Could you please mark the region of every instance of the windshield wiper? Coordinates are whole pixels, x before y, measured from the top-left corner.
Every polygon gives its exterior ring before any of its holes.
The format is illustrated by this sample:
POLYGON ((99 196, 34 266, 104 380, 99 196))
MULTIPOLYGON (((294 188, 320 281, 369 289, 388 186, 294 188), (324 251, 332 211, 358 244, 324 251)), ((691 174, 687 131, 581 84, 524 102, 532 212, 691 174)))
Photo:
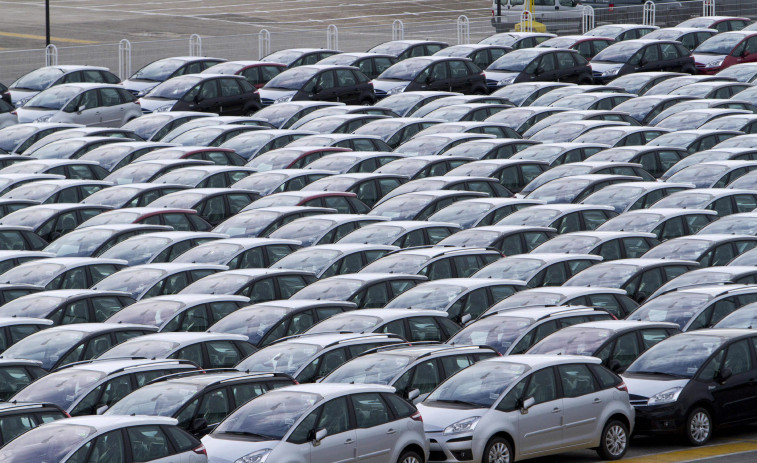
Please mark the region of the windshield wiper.
POLYGON ((223 431, 220 433, 225 434, 227 434, 247 436, 256 437, 268 440, 276 440, 276 438, 275 437, 262 434, 245 431, 223 431))
POLYGON ((663 376, 668 376, 685 379, 690 377, 684 375, 678 374, 659 371, 630 371, 627 373, 636 374, 654 375, 663 376))
POLYGON ((483 405, 478 403, 460 400, 446 399, 437 399, 434 401, 438 402, 449 403, 466 405, 471 406, 475 406, 473 407, 479 408, 486 407, 483 405))

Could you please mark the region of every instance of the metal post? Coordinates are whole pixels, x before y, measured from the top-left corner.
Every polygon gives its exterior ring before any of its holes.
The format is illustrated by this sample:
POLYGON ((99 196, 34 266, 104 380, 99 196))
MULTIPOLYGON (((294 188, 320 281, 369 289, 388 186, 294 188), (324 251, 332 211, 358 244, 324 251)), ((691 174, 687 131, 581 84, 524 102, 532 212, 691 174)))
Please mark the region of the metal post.
POLYGON ((327 49, 338 50, 339 45, 338 36, 338 29, 336 25, 332 24, 327 27, 327 49))
POLYGON ((650 0, 648 0, 644 3, 643 10, 643 25, 650 25, 654 26, 656 21, 656 6, 654 2, 650 0))
POLYGON ((271 53, 271 38, 270 33, 267 29, 263 29, 258 33, 259 56, 259 60, 271 53))
POLYGON ((58 66, 58 51, 57 47, 53 44, 48 44, 45 49, 45 66, 58 66))
POLYGON ((584 6, 582 10, 582 19, 581 24, 582 30, 582 34, 594 28, 595 22, 595 17, 593 8, 590 6, 584 6))
POLYGON ((202 41, 201 37, 197 34, 193 34, 190 36, 189 47, 189 56, 202 56, 202 41))
POLYGON ((126 39, 122 39, 119 43, 118 49, 119 71, 119 76, 122 80, 128 78, 131 74, 131 45, 130 41, 126 39))
POLYGON ((715 13, 715 8, 716 4, 715 0, 704 0, 703 3, 703 11, 702 15, 705 16, 713 16, 717 13, 715 13))
POLYGON ((464 15, 460 15, 457 20, 457 34, 458 44, 465 44, 470 43, 470 25, 469 18, 464 15))
POLYGON ((50 5, 49 0, 45 0, 45 18, 46 40, 46 46, 49 46, 51 44, 50 21, 50 5))
POLYGON ((520 32, 533 32, 533 19, 531 14, 529 10, 524 10, 521 15, 520 24, 520 32))
POLYGON ((392 22, 392 40, 404 40, 404 24, 402 20, 397 19, 392 22))

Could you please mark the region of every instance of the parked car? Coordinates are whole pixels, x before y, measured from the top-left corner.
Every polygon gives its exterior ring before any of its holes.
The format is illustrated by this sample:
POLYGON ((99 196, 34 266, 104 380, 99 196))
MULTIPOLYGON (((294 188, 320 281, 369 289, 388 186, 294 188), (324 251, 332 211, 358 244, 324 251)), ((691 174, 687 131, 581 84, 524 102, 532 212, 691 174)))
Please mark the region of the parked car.
POLYGON ((398 62, 386 70, 372 81, 378 99, 407 91, 445 91, 472 94, 487 94, 485 79, 480 68, 467 58, 456 58, 434 55, 436 56, 414 57, 398 62))
POLYGON ((300 100, 340 101, 348 104, 372 104, 377 100, 368 77, 360 71, 350 66, 326 65, 306 65, 285 71, 273 78, 259 90, 261 101, 264 107, 272 104, 300 100))
POLYGON ((153 88, 138 100, 144 114, 169 111, 194 111, 215 113, 222 116, 242 115, 250 116, 261 108, 260 97, 255 87, 242 76, 213 74, 203 75, 190 74, 169 79, 153 88))

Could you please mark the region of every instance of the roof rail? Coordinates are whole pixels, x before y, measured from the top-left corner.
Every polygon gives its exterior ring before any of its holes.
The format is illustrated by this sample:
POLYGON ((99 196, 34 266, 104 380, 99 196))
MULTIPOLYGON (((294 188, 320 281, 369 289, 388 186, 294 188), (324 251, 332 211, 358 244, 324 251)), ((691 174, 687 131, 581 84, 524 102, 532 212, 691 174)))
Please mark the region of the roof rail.
POLYGON ((74 362, 59 366, 55 368, 50 371, 51 373, 75 366, 85 364, 89 364, 97 362, 101 362, 121 360, 151 360, 147 357, 129 356, 123 356, 125 357, 101 358, 96 358, 74 362))
POLYGON ((154 379, 146 383, 145 385, 149 385, 171 379, 175 379, 185 377, 193 376, 210 373, 231 372, 237 372, 242 373, 241 371, 233 368, 219 368, 217 369, 201 369, 165 375, 154 379))
POLYGON ((311 333, 306 333, 308 332, 287 336, 283 337, 276 340, 272 342, 268 346, 275 344, 288 340, 312 336, 327 334, 361 334, 350 331, 323 331, 325 332, 311 333))

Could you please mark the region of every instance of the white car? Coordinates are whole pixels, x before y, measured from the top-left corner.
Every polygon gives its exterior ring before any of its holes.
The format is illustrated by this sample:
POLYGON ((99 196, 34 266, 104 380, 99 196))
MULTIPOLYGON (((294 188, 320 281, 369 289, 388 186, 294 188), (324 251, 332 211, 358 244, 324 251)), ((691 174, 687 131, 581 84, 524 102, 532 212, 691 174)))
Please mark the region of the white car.
POLYGON ((97 127, 120 127, 129 121, 142 115, 141 109, 135 98, 129 91, 118 85, 85 83, 74 83, 55 86, 41 92, 27 101, 23 106, 17 109, 18 123, 39 122, 53 122, 74 123, 97 127))

